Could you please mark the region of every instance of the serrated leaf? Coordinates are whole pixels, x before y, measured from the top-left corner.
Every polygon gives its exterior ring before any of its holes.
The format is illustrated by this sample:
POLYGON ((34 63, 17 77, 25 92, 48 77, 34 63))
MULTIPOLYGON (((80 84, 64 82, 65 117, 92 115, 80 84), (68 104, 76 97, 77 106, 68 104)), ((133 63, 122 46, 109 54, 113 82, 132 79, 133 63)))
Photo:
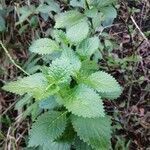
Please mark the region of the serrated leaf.
POLYGON ((52 33, 53 38, 54 37, 56 41, 62 44, 66 44, 67 45, 69 43, 67 38, 65 32, 64 32, 61 30, 53 30, 52 33))
POLYGON ((99 38, 97 37, 91 37, 93 38, 84 39, 86 40, 82 41, 77 49, 78 54, 83 57, 89 57, 98 49, 99 45, 99 38))
POLYGON ((99 67, 97 63, 93 61, 87 59, 83 61, 82 62, 81 68, 78 74, 77 75, 77 79, 79 83, 83 83, 86 79, 87 81, 87 79, 89 76, 90 75, 96 71, 97 71, 99 67))
POLYGON ((110 7, 105 7, 100 10, 103 14, 104 16, 104 21, 102 23, 103 27, 111 25, 116 17, 117 17, 117 13, 116 9, 112 6, 108 6, 110 7))
POLYGON ((54 60, 49 68, 48 73, 48 79, 53 82, 58 84, 61 83, 66 83, 70 81, 71 73, 72 75, 72 69, 70 64, 69 66, 69 61, 67 59, 63 59, 57 58, 59 59, 54 60))
POLYGON ((47 80, 42 73, 36 73, 36 74, 28 76, 29 77, 26 77, 19 79, 16 81, 11 82, 7 83, 6 84, 3 88, 4 90, 17 94, 22 95, 26 93, 31 94, 34 98, 39 99, 41 99, 47 97, 52 94, 53 94, 59 90, 56 88, 52 89, 52 88, 47 89, 47 88, 49 85, 47 81, 47 80))
POLYGON ((73 75, 79 72, 79 71, 81 67, 81 62, 76 54, 75 54, 73 50, 68 48, 67 50, 67 48, 63 51, 62 56, 63 59, 68 59, 69 63, 71 66, 73 71, 73 75))
POLYGON ((87 84, 91 86, 93 88, 99 92, 102 97, 111 99, 115 99, 120 96, 120 95, 122 91, 120 86, 117 81, 116 81, 114 77, 113 77, 109 74, 105 72, 101 71, 97 71, 99 72, 96 72, 90 75, 87 80, 87 84))
POLYGON ((69 143, 65 142, 61 141, 63 142, 59 141, 55 141, 55 142, 48 141, 45 145, 44 143, 43 150, 70 150, 71 145, 69 143))
POLYGON ((55 22, 56 20, 55 27, 56 28, 62 28, 71 27, 71 26, 76 24, 78 22, 84 18, 84 15, 79 12, 75 10, 70 10, 72 11, 66 11, 68 12, 61 13, 55 16, 55 22))
POLYGON ((94 90, 90 88, 85 85, 81 84, 82 85, 79 85, 73 89, 72 94, 67 97, 64 98, 63 101, 64 106, 71 112, 76 115, 84 117, 92 118, 106 115, 104 113, 104 109, 102 101, 100 97, 94 90))
POLYGON ((50 54, 54 52, 59 50, 59 45, 54 41, 48 38, 42 38, 34 41, 33 42, 29 48, 30 51, 35 53, 42 54, 50 54))
POLYGON ((77 23, 71 27, 67 28, 66 34, 68 39, 73 43, 78 43, 85 39, 87 36, 89 32, 89 26, 87 21, 85 20, 83 20, 77 23))
POLYGON ((38 146, 39 146, 48 147, 46 146, 50 143, 53 143, 53 139, 54 140, 62 134, 65 129, 66 125, 66 113, 63 113, 55 111, 49 111, 51 112, 47 112, 41 115, 32 126, 32 130, 31 128, 29 135, 30 135, 29 143, 29 147, 38 146))
POLYGON ((48 71, 48 76, 49 80, 54 82, 57 83, 66 83, 70 81, 72 75, 73 77, 79 70, 81 66, 81 62, 80 61, 73 51, 69 49, 65 50, 64 50, 61 57, 53 61, 48 71))
POLYGON ((5 86, 3 88, 4 90, 15 93, 21 95, 25 94, 26 93, 30 93, 30 92, 32 93, 37 92, 41 88, 45 87, 44 88, 48 85, 45 77, 40 73, 36 73, 36 74, 28 76, 28 77, 21 78, 16 81, 13 81, 5 84, 5 86))
POLYGON ((109 117, 91 118, 85 118, 72 115, 72 123, 74 128, 77 133, 77 134, 82 140, 90 145, 91 145, 92 148, 96 150, 108 150, 110 147, 111 129, 111 119, 110 121, 109 117))

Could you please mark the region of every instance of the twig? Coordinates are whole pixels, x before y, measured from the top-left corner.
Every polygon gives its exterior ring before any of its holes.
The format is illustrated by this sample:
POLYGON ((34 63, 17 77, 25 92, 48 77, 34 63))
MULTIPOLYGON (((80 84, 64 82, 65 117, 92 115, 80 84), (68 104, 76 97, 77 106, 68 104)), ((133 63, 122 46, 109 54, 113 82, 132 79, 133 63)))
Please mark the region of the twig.
POLYGON ((130 16, 131 19, 134 24, 139 31, 144 40, 149 44, 150 44, 147 38, 141 30, 137 24, 132 16, 130 16))
POLYGON ((6 109, 4 109, 6 110, 2 112, 1 116, 5 115, 7 112, 19 101, 15 101, 6 109))
POLYGON ((6 48, 3 44, 1 40, 0 43, 0 44, 3 49, 8 57, 9 57, 10 61, 19 69, 27 75, 31 75, 28 73, 22 68, 17 64, 16 63, 11 56, 6 48))

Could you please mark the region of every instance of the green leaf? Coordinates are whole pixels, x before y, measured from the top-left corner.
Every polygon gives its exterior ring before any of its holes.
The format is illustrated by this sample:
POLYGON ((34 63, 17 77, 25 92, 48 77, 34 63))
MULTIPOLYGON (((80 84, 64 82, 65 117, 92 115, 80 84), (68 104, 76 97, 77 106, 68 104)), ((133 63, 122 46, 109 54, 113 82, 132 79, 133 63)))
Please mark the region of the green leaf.
POLYGON ((55 16, 55 22, 56 20, 55 27, 56 28, 61 28, 72 27, 70 26, 74 25, 84 18, 84 15, 79 12, 75 10, 70 10, 72 11, 66 11, 68 12, 61 13, 55 16))
POLYGON ((71 112, 76 115, 84 117, 92 118, 106 115, 104 113, 104 109, 102 101, 100 97, 94 90, 90 88, 85 85, 81 84, 82 85, 79 85, 73 89, 72 94, 67 97, 64 98, 63 101, 64 106, 71 112))
POLYGON ((54 60, 49 68, 48 73, 48 77, 49 81, 50 81, 57 84, 64 83, 66 83, 70 81, 70 78, 72 73, 72 69, 71 65, 70 65, 68 60, 67 59, 63 59, 57 58, 59 59, 54 60))
POLYGON ((85 6, 85 0, 70 0, 70 5, 74 7, 80 7, 84 8, 85 6))
POLYGON ((28 104, 32 99, 32 96, 27 94, 22 97, 24 98, 22 98, 16 103, 15 108, 17 110, 18 110, 22 109, 24 105, 28 104))
POLYGON ((61 57, 53 61, 48 71, 48 76, 49 80, 55 83, 66 83, 70 81, 71 77, 71 76, 75 76, 76 74, 79 70, 81 66, 81 62, 80 61, 73 51, 69 49, 65 49, 67 50, 64 50, 61 57))
POLYGON ((69 40, 73 43, 78 43, 85 39, 87 36, 89 32, 89 26, 87 21, 85 20, 83 20, 79 22, 72 26, 73 27, 67 28, 66 34, 69 40))
POLYGON ((79 71, 81 67, 81 62, 78 57, 74 52, 73 50, 68 48, 67 50, 67 48, 63 51, 62 56, 63 57, 61 58, 66 59, 68 60, 70 65, 71 65, 73 71, 73 75, 79 72, 79 71))
POLYGON ((53 141, 61 135, 65 129, 66 125, 66 113, 63 113, 55 111, 49 111, 51 112, 47 112, 41 115, 32 126, 32 130, 31 128, 29 135, 30 135, 29 143, 29 147, 38 146, 42 146, 47 147, 48 144, 49 146, 49 143, 53 143, 53 141))
POLYGON ((85 12, 84 12, 87 17, 91 18, 95 17, 95 16, 98 12, 98 11, 94 6, 93 8, 85 10, 85 12))
POLYGON ((35 53, 42 54, 50 54, 54 52, 59 50, 59 45, 54 41, 50 39, 46 38, 42 38, 34 41, 33 42, 29 48, 30 51, 35 53))
POLYGON ((18 13, 20 14, 19 19, 18 23, 17 21, 15 25, 18 25, 22 23, 26 20, 27 20, 30 15, 34 13, 36 9, 35 8, 32 4, 30 7, 26 6, 22 7, 19 8, 18 13))
POLYGON ((99 67, 97 63, 93 61, 87 59, 83 61, 82 62, 81 68, 78 74, 77 75, 77 79, 78 83, 84 83, 84 81, 86 81, 89 76, 90 75, 96 71, 97 71, 99 67))
POLYGON ((37 13, 38 11, 44 13, 48 13, 52 11, 56 12, 57 13, 61 12, 60 11, 60 7, 59 6, 55 1, 51 0, 46 0, 44 1, 48 3, 48 5, 44 4, 39 5, 37 9, 36 8, 37 13))
POLYGON ((109 117, 91 118, 85 118, 72 115, 72 123, 74 128, 77 133, 77 134, 82 140, 90 145, 91 145, 92 148, 96 150, 108 150, 110 147, 111 129, 111 119, 110 121, 109 117))
POLYGON ((49 110, 54 108, 58 106, 58 103, 56 101, 54 96, 49 96, 49 97, 45 99, 40 101, 39 103, 39 107, 43 109, 49 109, 49 110))
POLYGON ((70 150, 71 145, 69 143, 62 141, 57 141, 53 142, 49 141, 47 143, 43 145, 43 150, 70 150))
POLYGON ((36 74, 28 76, 29 77, 26 77, 19 79, 16 81, 10 82, 6 84, 3 88, 4 90, 17 94, 22 95, 26 93, 31 94, 34 98, 39 99, 41 99, 47 97, 52 94, 53 94, 59 90, 56 88, 52 89, 54 88, 48 88, 47 90, 47 88, 49 85, 47 81, 47 80, 42 73, 36 73, 36 74))
POLYGON ((36 92, 42 88, 48 87, 46 86, 48 85, 46 80, 44 76, 40 73, 36 73, 36 74, 28 76, 28 77, 21 78, 16 81, 11 82, 7 83, 6 84, 3 88, 4 90, 14 93, 21 95, 25 94, 26 93, 31 93, 29 92, 33 93, 36 92))
POLYGON ((96 31, 100 30, 103 19, 104 21, 104 17, 103 13, 99 12, 96 14, 95 15, 92 19, 93 23, 93 26, 96 31))
POLYGON ((104 27, 107 26, 111 25, 116 17, 117 17, 117 13, 116 9, 112 6, 108 6, 110 7, 105 7, 100 10, 103 14, 104 16, 104 22, 103 20, 102 24, 104 27))
POLYGON ((68 45, 69 43, 69 42, 66 36, 65 32, 61 31, 63 30, 56 30, 58 29, 52 31, 52 35, 55 39, 56 41, 62 44, 64 44, 68 45))
POLYGON ((83 57, 90 57, 99 47, 99 38, 97 37, 94 37, 86 39, 82 42, 81 43, 77 49, 78 54, 83 57))
POLYGON ((113 3, 117 1, 115 0, 88 0, 89 5, 92 5, 93 7, 93 5, 98 8, 102 8, 109 5, 113 4, 113 3))
POLYGON ((35 120, 37 116, 41 113, 41 110, 38 105, 38 102, 36 102, 32 104, 26 107, 28 108, 23 112, 21 117, 24 119, 28 116, 32 115, 31 116, 32 120, 35 120))
POLYGON ((122 91, 120 86, 117 81, 116 81, 114 77, 113 77, 107 73, 102 71, 97 71, 99 72, 96 72, 90 75, 87 80, 87 84, 91 86, 93 88, 99 92, 100 92, 100 95, 105 98, 114 99, 115 99, 120 96, 120 95, 122 91))
POLYGON ((76 150, 92 150, 91 146, 90 146, 86 143, 81 140, 77 137, 76 139, 75 137, 74 147, 75 145, 76 150))

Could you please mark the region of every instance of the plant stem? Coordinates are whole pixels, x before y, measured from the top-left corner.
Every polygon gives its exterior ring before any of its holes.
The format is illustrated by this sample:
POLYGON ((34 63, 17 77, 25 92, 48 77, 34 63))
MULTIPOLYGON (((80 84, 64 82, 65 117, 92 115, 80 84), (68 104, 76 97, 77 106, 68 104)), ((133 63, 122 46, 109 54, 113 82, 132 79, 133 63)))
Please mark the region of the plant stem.
POLYGON ((85 0, 85 2, 87 9, 90 9, 89 5, 87 0, 85 0))
MULTIPOLYGON (((85 0, 85 4, 88 10, 90 9, 90 7, 87 0, 85 0)), ((94 29, 94 27, 93 22, 91 18, 89 18, 89 20, 91 24, 91 28, 94 29)))
POLYGON ((22 68, 17 64, 16 63, 11 56, 6 48, 2 42, 1 40, 0 43, 0 44, 3 49, 8 57, 9 57, 10 61, 19 69, 27 75, 31 75, 28 73, 22 68))

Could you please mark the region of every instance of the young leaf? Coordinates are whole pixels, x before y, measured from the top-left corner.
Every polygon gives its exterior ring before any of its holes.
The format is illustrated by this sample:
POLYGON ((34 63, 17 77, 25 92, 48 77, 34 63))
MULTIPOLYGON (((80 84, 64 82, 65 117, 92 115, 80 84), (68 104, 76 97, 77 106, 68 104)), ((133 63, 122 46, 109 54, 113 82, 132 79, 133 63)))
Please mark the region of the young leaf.
POLYGON ((58 29, 52 31, 52 35, 58 43, 64 44, 68 45, 66 44, 69 44, 69 42, 66 36, 65 32, 61 31, 63 30, 56 30, 58 29))
POLYGON ((87 80, 87 84, 89 85, 93 88, 99 92, 102 97, 111 99, 115 99, 120 96, 121 92, 122 91, 120 86, 116 80, 110 75, 109 74, 102 71, 97 71, 99 72, 96 72, 90 75, 87 80))
POLYGON ((78 43, 85 39, 87 37, 89 30, 89 26, 87 21, 85 20, 83 20, 77 23, 71 27, 67 28, 66 34, 69 40, 73 43, 78 43))
POLYGON ((54 52, 59 50, 59 45, 54 41, 50 39, 46 38, 42 38, 34 41, 33 42, 29 48, 30 51, 35 53, 42 54, 50 54, 54 52))
POLYGON ((65 129, 66 125, 66 113, 63 113, 55 111, 49 111, 51 112, 47 112, 41 115, 32 126, 32 130, 31 128, 30 132, 29 147, 38 146, 45 146, 54 140, 62 134, 65 129))
POLYGON ((85 85, 81 84, 82 85, 79 85, 73 89, 73 93, 67 97, 63 99, 63 103, 66 108, 71 112, 74 114, 79 116, 91 118, 103 116, 105 115, 102 101, 100 97, 94 90, 90 88, 85 85))
POLYGON ((67 48, 63 51, 62 56, 63 59, 67 59, 69 62, 69 63, 72 67, 72 69, 74 73, 72 74, 74 74, 78 73, 81 67, 81 62, 77 56, 74 52, 73 50, 68 48, 67 50, 67 48))
POLYGON ((75 10, 70 10, 72 11, 66 11, 68 12, 61 13, 55 16, 55 22, 56 20, 55 27, 56 28, 61 28, 72 27, 70 26, 74 25, 84 18, 84 15, 79 12, 75 10))
POLYGON ((81 63, 77 56, 74 53, 74 52, 69 49, 66 50, 64 50, 61 57, 53 61, 48 71, 48 79, 49 77, 50 81, 52 81, 56 83, 65 83, 70 82, 70 77, 75 75, 79 70, 81 65, 81 63))
POLYGON ((58 83, 66 83, 70 81, 70 77, 72 73, 72 69, 71 65, 70 65, 68 60, 67 59, 63 59, 59 58, 55 60, 54 60, 49 68, 48 73, 48 78, 51 82, 58 83))
POLYGON ((92 148, 96 150, 108 150, 110 147, 111 129, 111 121, 108 117, 92 118, 86 118, 80 117, 73 115, 72 116, 72 123, 74 128, 77 133, 77 134, 82 140, 90 145, 91 145, 92 148))
POLYGON ((99 45, 99 38, 97 37, 91 37, 93 38, 84 39, 86 40, 82 41, 77 49, 78 54, 83 57, 87 57, 85 56, 89 57, 98 49, 99 45))

